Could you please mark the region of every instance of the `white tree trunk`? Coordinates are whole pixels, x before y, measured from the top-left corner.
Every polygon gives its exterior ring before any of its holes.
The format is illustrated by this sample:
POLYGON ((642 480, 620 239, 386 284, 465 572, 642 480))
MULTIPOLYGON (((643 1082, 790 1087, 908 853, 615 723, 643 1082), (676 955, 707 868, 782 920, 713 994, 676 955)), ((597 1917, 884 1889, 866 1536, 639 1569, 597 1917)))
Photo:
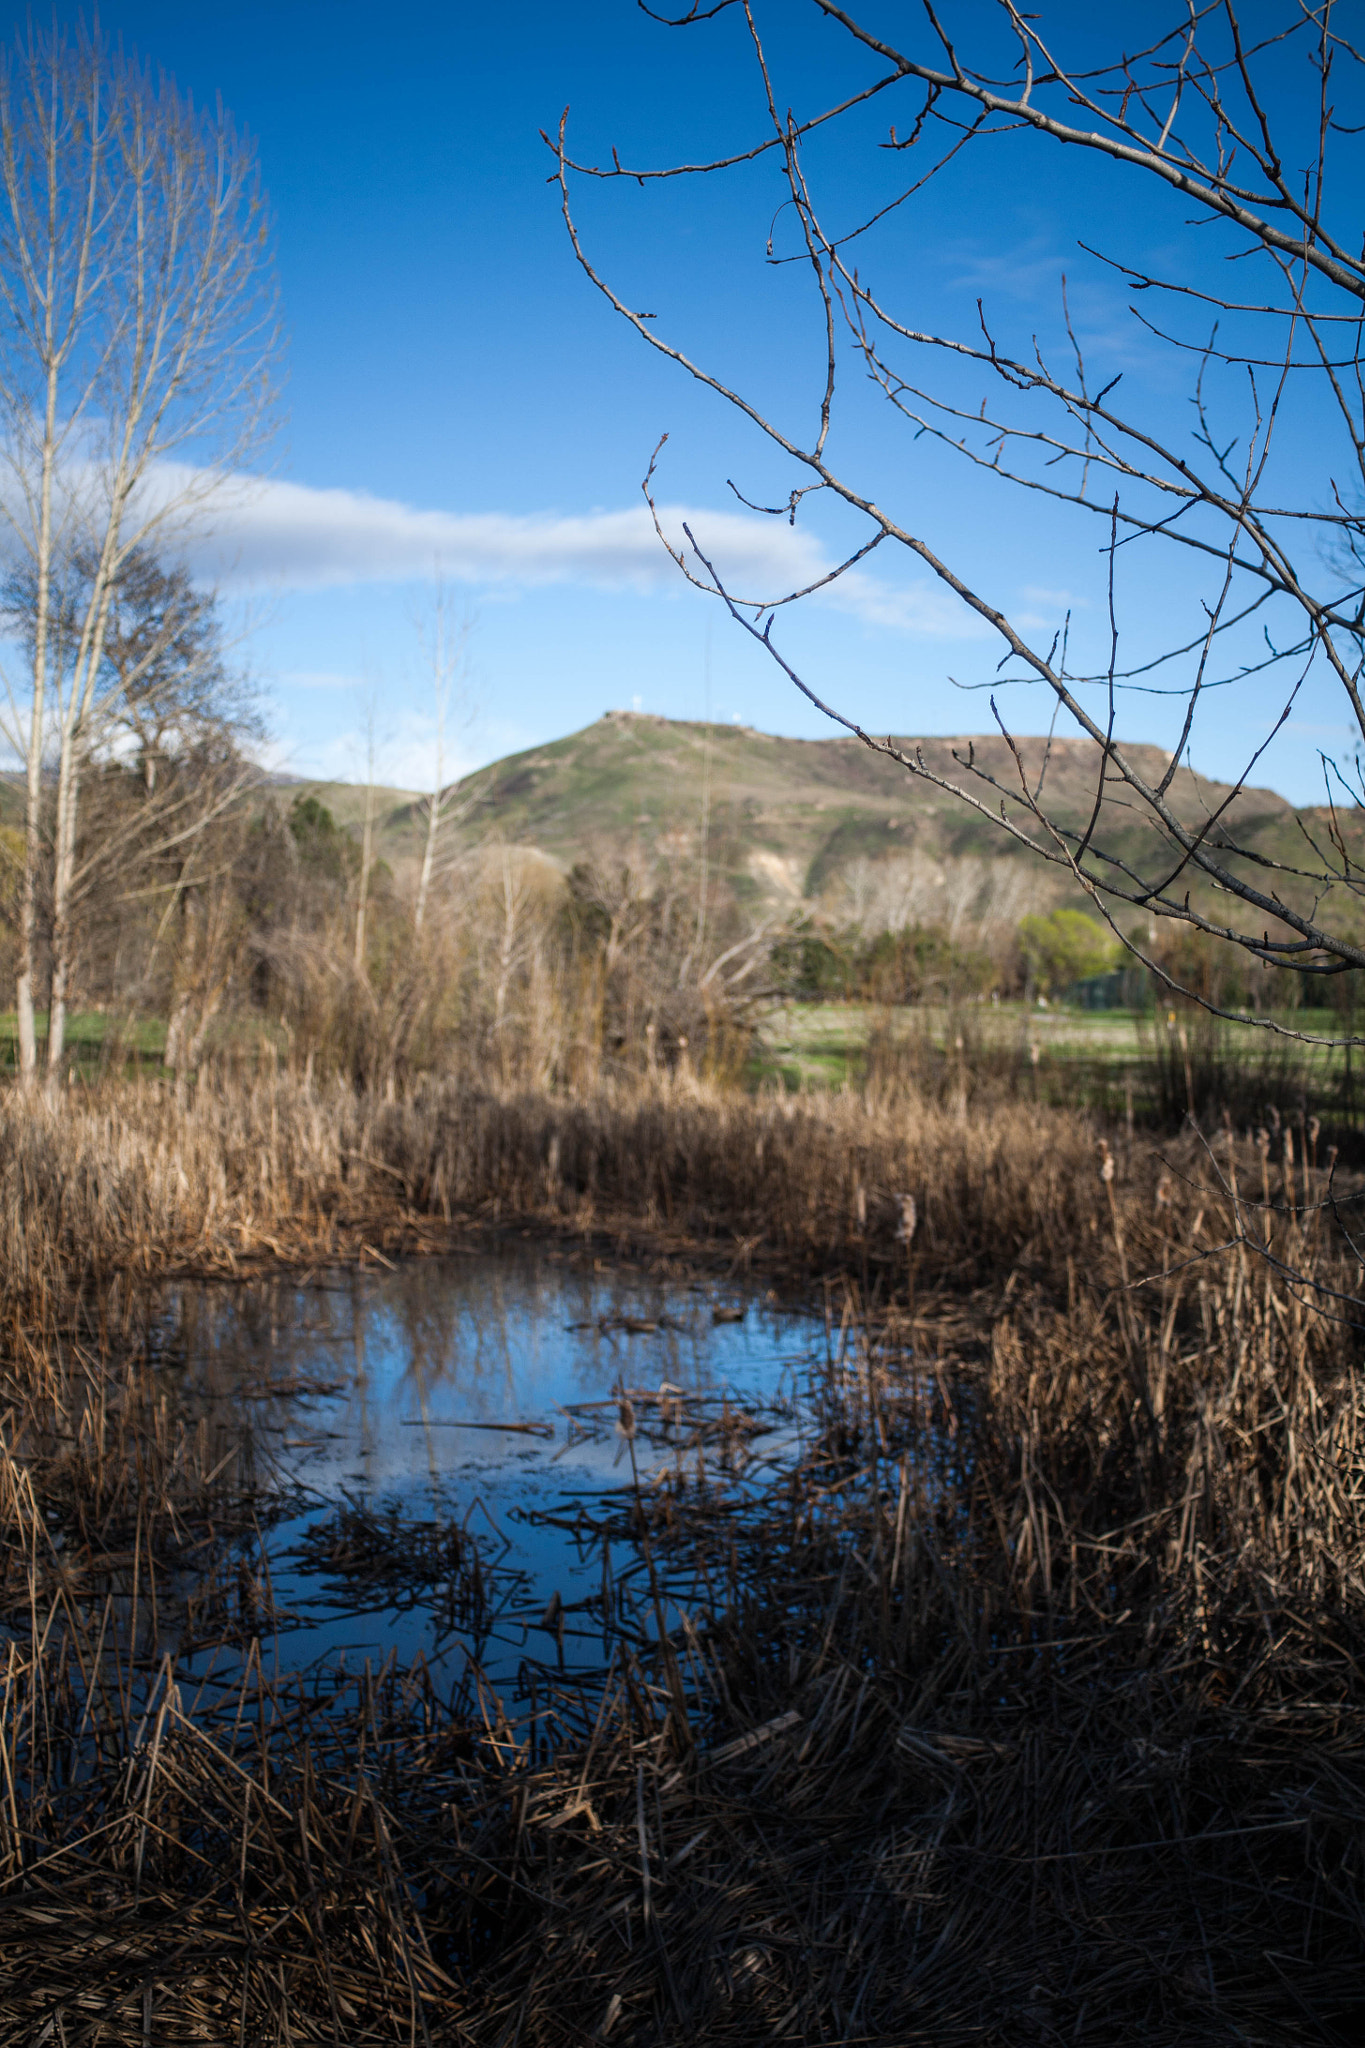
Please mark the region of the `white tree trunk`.
POLYGON ((365 807, 362 838, 362 853, 355 929, 354 962, 356 973, 367 979, 366 932, 368 895, 373 856, 373 827, 375 802, 372 712, 365 807))
POLYGON ((428 822, 414 914, 414 927, 419 934, 422 930, 429 893, 441 816, 441 783, 442 763, 438 747, 437 784, 429 800, 428 822))
POLYGON ((434 788, 428 802, 428 821, 414 913, 414 926, 418 934, 422 931, 434 873, 440 828, 445 814, 445 742, 447 717, 453 687, 462 662, 464 646, 470 629, 467 618, 453 635, 450 627, 448 591, 439 574, 436 580, 430 625, 420 613, 416 619, 418 634, 428 653, 436 720, 436 755, 434 788))
POLYGON ((53 981, 47 1063, 49 1086, 61 1081, 74 964, 79 795, 83 762, 92 745, 111 595, 129 554, 185 527, 259 444, 270 398, 275 331, 261 204, 250 157, 225 115, 203 116, 166 81, 152 88, 138 66, 94 32, 71 37, 56 27, 27 31, 12 54, 0 53, 0 450, 10 475, 0 506, 31 588, 32 680, 26 739, 26 812, 17 999, 21 1077, 31 1087, 38 1069, 34 998, 38 883, 43 855, 43 756, 49 725, 60 735, 53 863, 53 981), (57 576, 76 603, 74 659, 67 668, 65 615, 54 612, 57 576), (189 454, 167 489, 146 489, 156 473, 180 450, 189 454))

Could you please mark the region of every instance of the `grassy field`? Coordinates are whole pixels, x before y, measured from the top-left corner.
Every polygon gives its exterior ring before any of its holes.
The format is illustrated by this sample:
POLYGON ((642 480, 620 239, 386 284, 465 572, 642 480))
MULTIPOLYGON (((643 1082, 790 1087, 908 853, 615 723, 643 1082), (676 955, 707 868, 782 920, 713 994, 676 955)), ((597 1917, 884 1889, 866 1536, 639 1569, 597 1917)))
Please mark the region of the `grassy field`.
MULTIPOLYGON (((1151 1061, 1157 1049, 1180 1051, 1180 1031, 1184 1027, 1187 1044, 1200 1036, 1200 1024, 1169 1011, 1090 1011, 1056 1005, 1045 1009, 1019 1002, 892 1010, 868 1003, 786 1003, 765 1018, 753 1076, 757 1082, 780 1080, 786 1087, 837 1086, 860 1079, 866 1071, 869 1041, 878 1033, 951 1051, 961 1039, 972 1055, 1016 1053, 1041 1069, 1107 1067, 1119 1074, 1151 1061)), ((1289 1064, 1321 1081, 1334 1076, 1345 1060, 1341 1052, 1246 1031, 1240 1041, 1258 1058, 1266 1048, 1282 1048, 1289 1064)), ((1325 1036, 1341 1032, 1343 1018, 1326 1010, 1302 1009, 1279 1014, 1275 1020, 1296 1031, 1325 1036)))
MULTIPOLYGON (((113 1070, 143 1069, 159 1064, 166 1038, 165 1021, 155 1017, 116 1017, 104 1012, 74 1012, 67 1017, 66 1039, 72 1072, 87 1078, 113 1070)), ((0 1011, 0 1073, 13 1072, 18 1064, 18 1021, 15 1011, 0 1011)), ((40 1047, 45 1047, 48 1033, 48 1013, 38 1012, 36 1023, 40 1047)))
MULTIPOLYGON (((919 1035, 939 1046, 948 1046, 964 1027, 976 1042, 1002 1048, 1037 1044, 1052 1057, 1096 1057, 1122 1064, 1151 1052, 1151 1016, 1135 1012, 1040 1011, 1020 1003, 973 1007, 966 1013, 934 1008, 889 1012, 874 1004, 784 1002, 763 1021, 760 1049, 749 1075, 754 1085, 777 1080, 789 1088, 840 1087, 863 1076, 870 1035, 880 1027, 902 1036, 919 1035)), ((154 1017, 131 1018, 90 1011, 70 1015, 66 1034, 74 1071, 85 1074, 155 1065, 165 1047, 165 1021, 154 1017)), ((0 1011, 0 1072, 12 1072, 17 1064, 17 1019, 14 1011, 0 1011)), ((41 1011, 36 1019, 40 1045, 47 1042, 47 1014, 41 1011)))
MULTIPOLYGON (((946 1074, 956 1061, 976 1074, 989 1072, 1018 1092, 1114 1112, 1132 1097, 1151 1106, 1162 1066, 1174 1073, 1177 1098, 1188 1056, 1196 1095, 1227 1096, 1226 1069, 1236 1066, 1243 1094, 1250 1076, 1260 1075, 1263 1092, 1331 1106, 1354 1124, 1356 1091, 1343 1051, 1225 1026, 1214 1036, 1207 1022, 1162 1010, 1101 1012, 1013 1003, 891 1009, 867 1003, 809 1003, 786 1001, 760 1019, 757 1043, 744 1075, 747 1087, 818 1091, 861 1085, 868 1076, 870 1046, 879 1060, 915 1067, 927 1060, 946 1074)), ((157 1070, 167 1035, 163 1019, 78 1010, 67 1019, 69 1071, 83 1080, 157 1070)), ((1294 1030, 1327 1036, 1342 1029, 1343 1019, 1325 1010, 1299 1009, 1278 1019, 1294 1030)), ((0 1076, 17 1068, 17 1024, 14 1011, 0 1012, 0 1076)), ((248 1066, 273 1033, 254 1033, 248 1066)), ((47 1013, 38 1013, 39 1045, 46 1044, 47 1013)))

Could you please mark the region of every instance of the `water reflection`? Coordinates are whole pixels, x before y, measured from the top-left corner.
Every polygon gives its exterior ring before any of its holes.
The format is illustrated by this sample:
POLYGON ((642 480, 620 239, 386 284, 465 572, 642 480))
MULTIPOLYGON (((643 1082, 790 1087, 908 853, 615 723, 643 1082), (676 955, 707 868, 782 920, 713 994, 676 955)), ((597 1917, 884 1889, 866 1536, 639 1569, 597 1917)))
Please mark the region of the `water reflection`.
POLYGON ((596 1497, 673 1465, 710 1480, 789 1453, 796 1398, 817 1340, 812 1323, 715 1285, 669 1284, 620 1266, 587 1268, 550 1249, 529 1248, 418 1261, 394 1269, 184 1288, 175 1302, 176 1350, 195 1398, 247 1414, 260 1483, 307 1489, 309 1504, 271 1534, 274 1601, 293 1616, 289 1656, 423 1654, 446 1660, 472 1650, 503 1681, 530 1655, 591 1667, 602 1659, 602 1624, 578 1626, 586 1586, 606 1585, 629 1562, 583 1536, 596 1497), (498 1578, 488 1638, 474 1643, 451 1576, 421 1577, 452 1528, 466 1532, 498 1578), (319 1577, 319 1557, 334 1560, 330 1576, 319 1577), (558 1527, 527 1519, 550 1513, 558 1527))

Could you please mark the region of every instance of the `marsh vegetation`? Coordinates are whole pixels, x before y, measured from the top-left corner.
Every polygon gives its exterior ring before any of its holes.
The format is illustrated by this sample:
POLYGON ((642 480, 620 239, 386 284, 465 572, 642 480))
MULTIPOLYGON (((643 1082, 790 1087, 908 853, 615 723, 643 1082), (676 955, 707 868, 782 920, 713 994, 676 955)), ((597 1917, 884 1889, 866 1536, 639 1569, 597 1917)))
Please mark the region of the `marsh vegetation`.
MULTIPOLYGON (((46 1113, 5 1101, 4 1788, 0 1841, 6 2040, 179 2041, 943 2039, 1350 2040, 1359 2022, 1362 1475, 1350 1179, 1288 1101, 1278 1124, 1151 1137, 1010 1091, 989 1071, 962 1093, 884 1072, 862 1091, 757 1096, 679 1075, 559 1093, 431 1082, 392 1098, 283 1075, 76 1091, 46 1113), (563 1538, 634 1576, 584 1596, 598 1661, 564 1670, 553 1616, 516 1682, 422 1658, 293 1659, 276 1615, 269 1530, 282 1505, 230 1404, 205 1404, 164 1352, 163 1279, 381 1263, 512 1233, 519 1247, 705 1281, 721 1300, 756 1282, 816 1314, 813 1368, 792 1453, 737 1490, 718 1455, 644 1456, 642 1408, 619 1398, 610 1429, 638 1459, 563 1538)), ((469 1645, 497 1588, 495 1559, 457 1519, 359 1496, 315 1524, 316 1569, 432 1602, 469 1645)))
MULTIPOLYGON (((1083 737, 854 743, 833 749, 627 715, 444 787, 445 716, 457 665, 440 598, 431 641, 437 786, 381 815, 373 721, 355 817, 251 768, 258 711, 186 552, 205 500, 253 462, 272 417, 277 332, 263 196, 237 130, 92 33, 28 32, 4 80, 2 286, 16 325, 0 376, 11 534, 0 612, 23 661, 0 824, 0 969, 14 988, 14 1083, 0 1103, 0 2048, 568 2047, 572 2043, 1354 2043, 1365 2019, 1365 1445, 1357 999, 1362 888, 1353 797, 1308 812, 1186 765, 1205 686, 1284 675, 1283 726, 1314 661, 1335 673, 1359 724, 1360 513, 1315 488, 1285 511, 1265 465, 1279 407, 1251 394, 1249 482, 1232 484, 1220 415, 1249 362, 1196 342, 1196 455, 1092 394, 1064 301, 1080 392, 983 334, 952 351, 1006 411, 914 394, 886 355, 947 340, 894 319, 821 225, 746 5, 774 136, 689 178, 770 157, 826 317, 814 446, 745 415, 796 468, 787 522, 816 487, 871 522, 865 547, 905 548, 1005 639, 1005 684, 1036 678, 1083 737), (982 471, 1105 522, 1110 648, 1008 617, 827 464, 840 302, 859 370, 982 471), (533 1278, 542 1317, 577 1297, 578 1373, 538 1404, 509 1339, 495 1411, 467 1361, 426 1373, 463 1312, 486 1340, 492 1305, 420 1307, 417 1260, 533 1278), (1118 664, 1115 565, 1129 534, 1215 562, 1224 585, 1118 664), (484 1430, 517 1447, 524 1555, 450 1483, 439 1432, 484 1430), (1114 693, 1161 670, 1188 708, 1173 755, 1118 739, 1114 693), (1123 974, 1131 1045, 1054 1005, 1123 974), (409 1372, 380 1371, 376 1277, 409 1317, 409 1372), (751 1385, 727 1368, 761 1296, 773 1338, 751 1385), (1298 581, 1300 519, 1325 532, 1316 595, 1298 581), (1061 419, 1055 468, 1015 398, 1061 419), (592 1482, 531 1489, 567 1451, 592 1482)), ((1285 326, 1284 391, 1325 375, 1359 474, 1358 260, 1322 224, 1338 44, 1324 11, 1303 10, 1246 56, 1232 9, 1198 11, 1136 59, 1066 77, 1010 6, 1028 85, 1010 101, 973 64, 903 57, 858 100, 920 82, 900 151, 949 120, 941 167, 992 123, 1140 170, 1271 256, 1274 302, 1223 311, 1285 326), (1248 73, 1303 48, 1317 189, 1291 193, 1248 73), (1073 130, 1068 93, 1104 128, 1073 130)), ((734 598, 695 540, 674 558, 794 679, 768 607, 734 598)), ((571 185, 646 174, 572 163, 562 123, 551 147, 575 254, 571 185)))

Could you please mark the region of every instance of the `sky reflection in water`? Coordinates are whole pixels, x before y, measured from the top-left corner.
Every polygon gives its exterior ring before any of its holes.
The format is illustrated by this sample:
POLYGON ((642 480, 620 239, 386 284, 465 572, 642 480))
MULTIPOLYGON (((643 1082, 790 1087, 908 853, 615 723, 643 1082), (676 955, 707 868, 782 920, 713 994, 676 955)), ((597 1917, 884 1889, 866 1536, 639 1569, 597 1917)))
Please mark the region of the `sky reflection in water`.
MULTIPOLYGON (((191 1379, 210 1395, 248 1413, 262 1472, 307 1487, 316 1504, 277 1526, 270 1537, 274 1599, 300 1622, 280 1635, 279 1657, 293 1663, 424 1653, 457 1677, 466 1663, 459 1635, 444 1632, 429 1607, 337 1600, 323 1579, 298 1571, 285 1554, 344 1497, 399 1504, 404 1516, 464 1522, 516 1581, 503 1580, 506 1614, 480 1658, 497 1684, 513 1686, 526 1658, 559 1666, 560 1635, 537 1625, 554 1593, 569 1607, 601 1585, 601 1544, 585 1554, 567 1533, 526 1521, 529 1512, 592 1506, 605 1490, 631 1486, 631 1465, 613 1397, 618 1389, 681 1389, 689 1419, 718 1409, 718 1397, 764 1412, 772 1428, 751 1446, 757 1466, 790 1453, 792 1407, 811 1359, 825 1348, 824 1328, 723 1283, 668 1284, 622 1267, 574 1262, 556 1249, 515 1247, 403 1263, 394 1271, 330 1274, 303 1287, 287 1276, 243 1285, 186 1287, 176 1300, 179 1337, 191 1379), (332 1387, 326 1395, 294 1393, 300 1381, 332 1387), (716 1323, 715 1312, 741 1308, 742 1321, 716 1323), (565 1411, 594 1402, 611 1404, 570 1417, 565 1411)), ((566 1669, 597 1669, 605 1657, 601 1618, 569 1615, 561 1648, 566 1669)), ((637 1435, 634 1449, 641 1480, 680 1460, 695 1473, 697 1454, 686 1419, 665 1447, 637 1435)), ((612 1549, 615 1570, 630 1563, 612 1549)))

